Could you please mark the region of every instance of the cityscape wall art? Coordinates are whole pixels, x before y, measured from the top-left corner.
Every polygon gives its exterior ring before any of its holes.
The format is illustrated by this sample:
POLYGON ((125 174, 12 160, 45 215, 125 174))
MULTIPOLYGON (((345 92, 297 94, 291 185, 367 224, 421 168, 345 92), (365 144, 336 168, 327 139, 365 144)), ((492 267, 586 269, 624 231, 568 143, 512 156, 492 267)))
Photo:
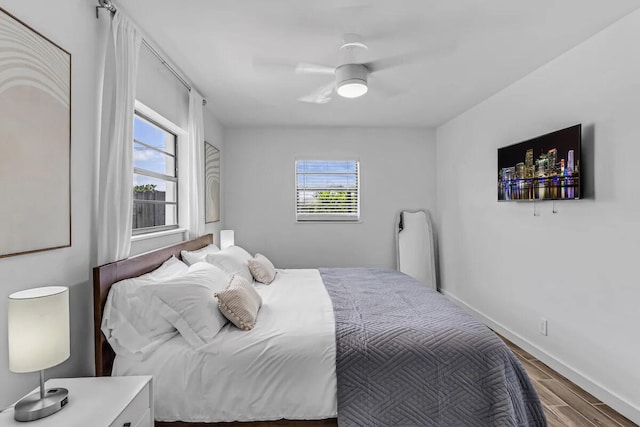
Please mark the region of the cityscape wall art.
POLYGON ((579 199, 582 193, 581 178, 581 125, 577 125, 541 136, 523 142, 498 149, 498 201, 553 200, 579 199))

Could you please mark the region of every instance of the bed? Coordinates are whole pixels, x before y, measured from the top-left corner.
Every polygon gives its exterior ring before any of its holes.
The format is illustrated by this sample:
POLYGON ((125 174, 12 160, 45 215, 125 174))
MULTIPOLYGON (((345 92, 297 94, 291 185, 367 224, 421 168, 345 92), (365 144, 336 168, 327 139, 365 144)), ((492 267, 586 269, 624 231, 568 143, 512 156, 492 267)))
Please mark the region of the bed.
POLYGON ((234 421, 254 421, 259 425, 316 426, 387 425, 546 426, 540 402, 524 370, 515 357, 495 334, 445 298, 399 272, 380 269, 335 269, 279 270, 278 277, 271 285, 256 285, 264 302, 255 329, 247 333, 226 325, 208 346, 197 351, 189 348, 179 334, 162 344, 144 362, 117 357, 99 327, 110 287, 116 282, 152 271, 173 255, 179 257, 181 250, 195 250, 213 242, 213 236, 199 238, 94 269, 94 294, 96 362, 96 376, 153 374, 157 426, 190 426, 232 425, 234 421))

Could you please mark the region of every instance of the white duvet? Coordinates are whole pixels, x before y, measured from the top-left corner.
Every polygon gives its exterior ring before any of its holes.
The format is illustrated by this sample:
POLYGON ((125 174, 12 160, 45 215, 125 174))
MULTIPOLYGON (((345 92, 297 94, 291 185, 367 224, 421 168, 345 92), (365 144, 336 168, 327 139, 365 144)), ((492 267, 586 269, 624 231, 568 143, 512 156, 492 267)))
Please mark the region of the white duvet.
POLYGON ((279 270, 274 282, 269 286, 257 284, 257 288, 263 299, 255 328, 250 331, 243 331, 230 324, 226 325, 209 345, 200 350, 193 350, 179 334, 160 346, 143 362, 116 356, 112 375, 153 375, 153 381, 156 421, 220 422, 289 419, 320 419, 337 417, 335 358, 335 331, 333 309, 318 270, 279 270))

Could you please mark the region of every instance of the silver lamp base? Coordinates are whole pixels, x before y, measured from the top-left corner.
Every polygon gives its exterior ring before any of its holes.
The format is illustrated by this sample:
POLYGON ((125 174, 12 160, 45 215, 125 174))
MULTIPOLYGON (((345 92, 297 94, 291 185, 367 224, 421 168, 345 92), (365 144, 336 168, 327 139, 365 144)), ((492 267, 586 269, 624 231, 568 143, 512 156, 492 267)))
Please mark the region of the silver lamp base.
POLYGON ((54 388, 45 390, 43 398, 40 391, 34 393, 22 399, 15 405, 14 414, 15 420, 23 422, 36 420, 54 414, 65 406, 68 402, 68 390, 64 388, 54 388))

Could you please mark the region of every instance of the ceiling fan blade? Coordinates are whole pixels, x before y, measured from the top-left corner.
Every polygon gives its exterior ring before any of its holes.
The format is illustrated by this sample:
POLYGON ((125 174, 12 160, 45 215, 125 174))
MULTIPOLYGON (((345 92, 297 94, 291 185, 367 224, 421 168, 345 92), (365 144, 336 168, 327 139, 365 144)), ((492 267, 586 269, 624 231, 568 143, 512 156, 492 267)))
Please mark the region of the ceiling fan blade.
POLYGON ((368 68, 371 73, 410 64, 426 61, 439 56, 448 54, 454 51, 457 47, 457 43, 454 41, 449 41, 444 43, 438 44, 425 49, 395 55, 368 62, 363 64, 368 68))
POLYGON ((298 98, 298 101, 309 103, 320 104, 325 104, 331 100, 331 95, 335 87, 335 82, 332 82, 321 87, 317 89, 313 92, 305 96, 298 98))
POLYGON ((389 57, 383 58, 368 62, 364 64, 371 73, 377 72, 388 69, 397 67, 403 65, 419 62, 420 60, 424 60, 428 59, 418 52, 414 52, 412 53, 406 53, 395 55, 389 57))
POLYGON ((315 74, 334 75, 336 68, 323 65, 302 62, 297 64, 294 71, 298 74, 315 74))
POLYGON ((335 71, 334 67, 312 63, 302 62, 296 64, 290 61, 280 59, 268 58, 270 59, 262 58, 253 58, 252 62, 254 69, 269 72, 294 72, 298 74, 334 75, 335 71))

